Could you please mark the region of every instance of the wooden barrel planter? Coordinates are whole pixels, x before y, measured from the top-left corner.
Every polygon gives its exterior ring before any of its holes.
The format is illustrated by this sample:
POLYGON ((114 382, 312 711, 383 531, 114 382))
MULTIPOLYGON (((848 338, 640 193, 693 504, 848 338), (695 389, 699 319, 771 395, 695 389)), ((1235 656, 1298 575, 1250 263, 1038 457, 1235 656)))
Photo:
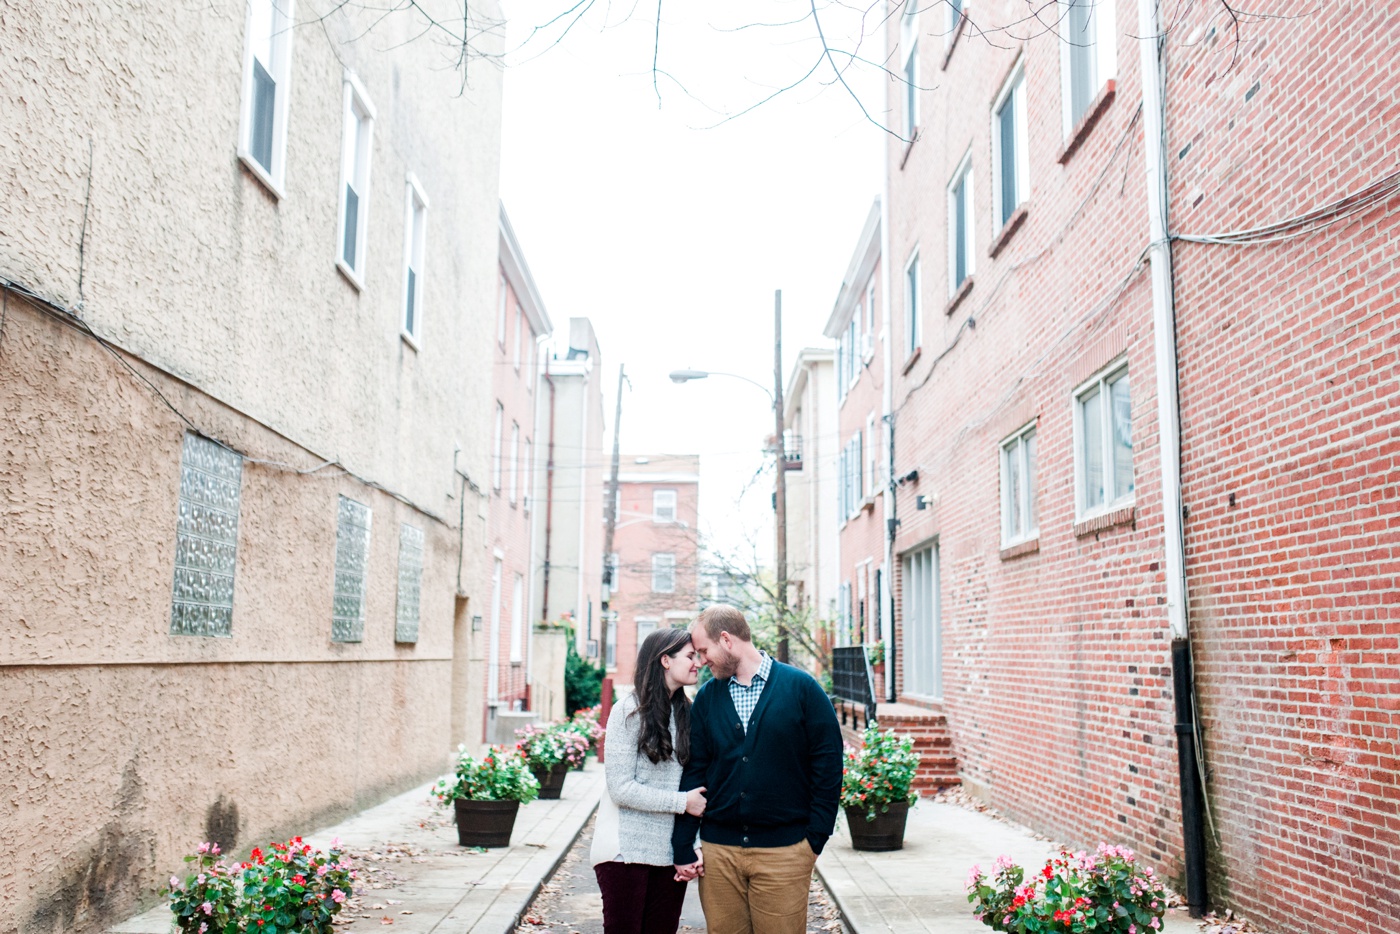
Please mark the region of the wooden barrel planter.
POLYGON ((876 814, 873 821, 867 821, 865 810, 856 808, 845 809, 848 828, 854 849, 865 851, 892 851, 902 849, 909 806, 907 802, 890 803, 888 812, 876 814))
POLYGON ((460 845, 471 847, 500 847, 509 845, 520 802, 515 800, 476 800, 456 799, 454 803, 455 817, 460 845))
POLYGON ((539 799, 544 800, 555 800, 561 797, 565 780, 570 770, 568 762, 560 762, 548 770, 532 770, 540 785, 539 799))

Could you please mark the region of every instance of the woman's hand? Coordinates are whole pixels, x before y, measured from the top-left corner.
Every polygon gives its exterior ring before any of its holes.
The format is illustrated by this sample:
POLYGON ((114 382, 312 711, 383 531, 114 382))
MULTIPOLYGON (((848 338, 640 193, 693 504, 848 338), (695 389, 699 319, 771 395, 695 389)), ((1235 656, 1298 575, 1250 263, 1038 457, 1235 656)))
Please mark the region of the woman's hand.
POLYGON ((707 801, 704 794, 706 787, 699 787, 686 793, 686 805, 685 812, 692 816, 698 817, 702 816, 706 808, 707 801))

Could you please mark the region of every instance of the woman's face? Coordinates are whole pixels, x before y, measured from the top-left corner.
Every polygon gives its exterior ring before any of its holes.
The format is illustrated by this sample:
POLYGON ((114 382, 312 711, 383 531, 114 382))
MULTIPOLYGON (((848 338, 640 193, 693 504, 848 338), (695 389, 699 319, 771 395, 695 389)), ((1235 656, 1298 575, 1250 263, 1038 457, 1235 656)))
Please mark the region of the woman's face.
POLYGON ((696 656, 696 651, 693 643, 688 643, 673 656, 662 656, 662 663, 668 675, 668 679, 678 686, 691 686, 697 683, 699 670, 701 666, 696 656))

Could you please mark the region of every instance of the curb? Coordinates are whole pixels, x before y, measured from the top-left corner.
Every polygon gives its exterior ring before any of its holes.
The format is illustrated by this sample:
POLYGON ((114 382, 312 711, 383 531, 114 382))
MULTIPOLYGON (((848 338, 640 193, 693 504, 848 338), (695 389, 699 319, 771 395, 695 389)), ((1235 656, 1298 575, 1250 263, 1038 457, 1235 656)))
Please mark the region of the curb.
POLYGON ((558 855, 549 866, 546 872, 535 882, 502 934, 512 934, 523 919, 530 905, 538 895, 544 884, 550 880, 581 835, 582 831, 596 812, 600 800, 595 800, 567 842, 560 850, 558 855))
POLYGON ((853 921, 844 901, 828 883, 825 875, 820 868, 820 859, 818 859, 815 869, 817 875, 827 895, 836 906, 845 930, 848 934, 861 934, 860 930, 853 921))

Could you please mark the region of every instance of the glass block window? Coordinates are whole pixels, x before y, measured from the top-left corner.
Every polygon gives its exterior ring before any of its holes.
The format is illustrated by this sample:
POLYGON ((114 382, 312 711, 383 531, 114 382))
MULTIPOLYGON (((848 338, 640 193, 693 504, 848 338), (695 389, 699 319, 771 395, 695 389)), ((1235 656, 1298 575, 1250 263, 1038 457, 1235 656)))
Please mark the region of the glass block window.
POLYGON ((183 444, 176 533, 176 549, 170 634, 175 635, 230 637, 231 632, 242 463, 241 456, 208 439, 186 433, 183 444))
POLYGON ((370 541, 371 510, 366 506, 340 495, 339 496, 332 629, 332 642, 359 642, 363 640, 365 614, 367 561, 370 541))
POLYGON ((417 643, 419 635, 421 584, 424 559, 424 534, 422 530, 407 524, 402 524, 400 532, 398 573, 398 585, 395 641, 401 643, 417 643))

